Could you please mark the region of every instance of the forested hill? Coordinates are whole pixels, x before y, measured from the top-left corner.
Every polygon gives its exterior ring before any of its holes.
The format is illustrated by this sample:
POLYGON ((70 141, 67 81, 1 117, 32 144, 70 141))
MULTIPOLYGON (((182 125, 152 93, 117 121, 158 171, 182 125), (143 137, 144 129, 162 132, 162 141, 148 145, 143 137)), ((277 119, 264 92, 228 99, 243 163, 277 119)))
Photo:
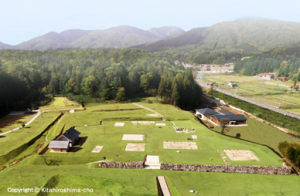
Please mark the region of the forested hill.
POLYGON ((300 43, 296 43, 298 44, 293 44, 289 46, 282 47, 276 48, 271 50, 244 60, 237 62, 234 68, 235 72, 245 75, 255 75, 260 73, 269 72, 277 72, 281 76, 286 77, 294 81, 300 81, 300 43))
POLYGON ((123 48, 155 41, 171 36, 178 35, 184 32, 183 30, 177 27, 167 27, 155 28, 147 30, 143 30, 135 27, 127 26, 121 26, 119 27, 115 27, 104 30, 83 30, 77 29, 67 30, 60 33, 54 32, 50 32, 44 35, 40 36, 34 38, 17 45, 11 46, 6 44, 0 43, 0 49, 34 50, 58 49, 75 48, 89 49, 108 48, 123 48))
POLYGON ((149 96, 158 95, 163 98, 166 103, 176 103, 179 107, 190 108, 198 104, 202 93, 201 89, 194 81, 191 70, 185 70, 181 65, 175 66, 173 58, 134 49, 110 49, 88 50, 70 50, 23 51, 9 50, 4 50, 0 51, 0 69, 7 79, 1 81, 0 95, 1 93, 0 105, 4 108, 6 102, 12 105, 18 101, 23 100, 29 106, 40 97, 38 93, 47 94, 60 94, 83 95, 101 99, 102 101, 112 99, 119 101, 125 100, 127 96, 134 96, 142 93, 149 96), (8 91, 12 92, 7 94, 8 91))
POLYGON ((259 19, 252 19, 249 18, 245 19, 240 19, 235 21, 219 23, 209 27, 195 28, 178 36, 173 38, 169 38, 152 43, 144 44, 136 47, 136 48, 150 51, 165 51, 179 53, 187 60, 197 63, 223 63, 225 60, 230 61, 241 58, 243 56, 257 54, 275 48, 291 44, 300 41, 300 23, 276 21, 275 20, 259 19))

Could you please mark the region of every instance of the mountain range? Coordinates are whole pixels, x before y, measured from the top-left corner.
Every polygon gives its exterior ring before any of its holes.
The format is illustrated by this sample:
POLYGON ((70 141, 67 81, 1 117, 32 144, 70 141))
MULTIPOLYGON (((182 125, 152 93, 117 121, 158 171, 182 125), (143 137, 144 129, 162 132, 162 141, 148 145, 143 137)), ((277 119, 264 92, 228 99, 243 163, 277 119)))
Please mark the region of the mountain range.
POLYGON ((121 26, 103 30, 90 30, 92 31, 75 29, 71 30, 67 30, 60 33, 50 32, 46 34, 29 40, 20 44, 13 46, 6 44, 0 42, 0 49, 7 49, 30 50, 36 50, 57 49, 76 48, 80 48, 84 49, 89 48, 95 49, 100 48, 122 48, 137 45, 143 44, 149 42, 153 42, 167 37, 181 34, 185 32, 181 29, 177 27, 170 27, 154 28, 147 31, 135 27, 127 26, 121 26))
POLYGON ((187 32, 177 27, 168 27, 154 28, 147 30, 143 30, 135 27, 127 26, 114 27, 104 30, 67 30, 61 33, 51 32, 41 36, 32 39, 15 46, 11 46, 0 42, 0 49, 39 50, 77 48, 85 49, 110 48, 118 48, 133 47, 139 49, 150 51, 170 51, 183 54, 197 54, 206 51, 217 53, 225 53, 247 55, 260 53, 275 48, 300 42, 300 23, 292 22, 287 22, 256 18, 245 18, 229 22, 223 22, 207 27, 195 28, 187 32))
POLYGON ((300 23, 290 22, 286 22, 264 19, 253 19, 247 18, 229 22, 225 22, 216 24, 209 27, 196 28, 179 35, 178 36, 157 41, 153 43, 146 43, 135 47, 139 49, 153 51, 178 50, 193 52, 197 52, 205 50, 213 51, 242 52, 255 53, 269 50, 278 47, 295 43, 300 41, 300 23))

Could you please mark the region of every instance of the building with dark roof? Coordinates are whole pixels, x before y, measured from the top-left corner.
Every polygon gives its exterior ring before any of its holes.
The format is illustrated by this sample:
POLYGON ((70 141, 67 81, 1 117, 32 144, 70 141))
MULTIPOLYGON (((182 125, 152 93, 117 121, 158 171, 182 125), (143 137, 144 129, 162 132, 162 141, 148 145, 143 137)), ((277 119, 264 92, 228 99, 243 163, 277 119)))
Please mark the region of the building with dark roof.
POLYGON ((68 151, 70 146, 69 145, 69 141, 67 140, 51 140, 48 146, 48 148, 52 149, 52 151, 57 152, 66 152, 68 151))
POLYGON ((77 131, 74 127, 72 127, 63 134, 56 139, 59 140, 67 140, 69 141, 71 146, 74 146, 77 141, 78 141, 79 137, 79 136, 81 133, 77 131))
POLYGON ((247 126, 246 122, 247 120, 247 118, 243 115, 236 114, 229 111, 225 109, 222 109, 218 111, 213 110, 209 108, 204 108, 202 109, 197 109, 195 110, 196 112, 195 116, 202 120, 206 120, 217 126, 220 126, 222 120, 228 120, 228 125, 231 126, 247 126))

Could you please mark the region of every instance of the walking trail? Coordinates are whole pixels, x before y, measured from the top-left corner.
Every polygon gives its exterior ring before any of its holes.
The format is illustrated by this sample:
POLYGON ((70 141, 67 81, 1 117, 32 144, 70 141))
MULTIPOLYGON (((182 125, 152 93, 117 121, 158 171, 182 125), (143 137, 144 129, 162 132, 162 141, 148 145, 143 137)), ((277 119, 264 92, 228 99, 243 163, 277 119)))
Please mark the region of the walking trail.
POLYGON ((132 104, 145 109, 154 113, 161 117, 163 120, 163 121, 167 120, 163 117, 164 116, 159 113, 151 109, 144 106, 140 105, 136 103, 132 103, 132 104))
MULTIPOLYGON (((33 122, 41 113, 40 110, 32 119, 25 124, 25 126, 27 126, 33 122)), ((11 130, 0 134, 0 136, 3 135, 4 135, 11 132, 21 129, 23 127, 18 127, 16 128, 11 130)))

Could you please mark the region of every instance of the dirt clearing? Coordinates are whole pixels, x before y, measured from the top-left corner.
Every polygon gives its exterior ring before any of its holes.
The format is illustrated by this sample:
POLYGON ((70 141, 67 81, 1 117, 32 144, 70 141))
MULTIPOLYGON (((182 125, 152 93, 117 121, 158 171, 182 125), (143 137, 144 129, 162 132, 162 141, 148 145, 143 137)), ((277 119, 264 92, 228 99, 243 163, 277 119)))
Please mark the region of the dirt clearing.
POLYGON ((145 143, 127 143, 125 151, 145 151, 145 143))
POLYGON ((95 153, 99 153, 103 148, 103 146, 96 146, 93 150, 92 152, 95 153))
POLYGON ((117 122, 113 125, 116 127, 122 127, 126 124, 123 122, 117 122))
POLYGON ((139 141, 143 141, 143 136, 145 135, 135 134, 124 134, 122 140, 126 140, 139 141))
POLYGON ((197 142, 178 142, 168 141, 164 141, 163 144, 164 149, 198 149, 198 147, 196 143, 197 142))
POLYGON ((261 160, 257 157, 255 155, 251 150, 232 150, 224 149, 224 151, 227 155, 232 161, 250 161, 248 160, 255 161, 259 161, 261 160))

